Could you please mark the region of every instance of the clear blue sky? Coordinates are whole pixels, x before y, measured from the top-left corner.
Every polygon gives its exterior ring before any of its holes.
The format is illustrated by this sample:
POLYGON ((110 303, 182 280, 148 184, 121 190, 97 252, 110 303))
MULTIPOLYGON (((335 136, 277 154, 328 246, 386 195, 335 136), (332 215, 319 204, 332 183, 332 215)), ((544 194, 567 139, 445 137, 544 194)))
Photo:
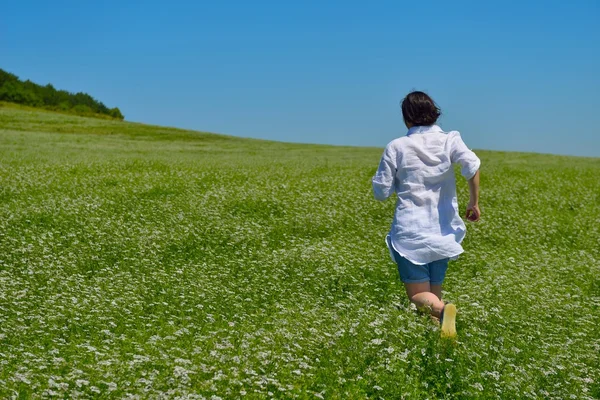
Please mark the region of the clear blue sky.
POLYGON ((398 103, 411 88, 427 91, 440 105, 444 115, 439 124, 447 130, 459 130, 471 148, 600 156, 600 130, 596 117, 600 112, 600 0, 549 1, 371 1, 128 1, 7 0, 3 2, 0 17, 0 67, 28 80, 73 91, 86 91, 110 107, 119 106, 127 120, 284 141, 381 146, 405 132, 398 103))

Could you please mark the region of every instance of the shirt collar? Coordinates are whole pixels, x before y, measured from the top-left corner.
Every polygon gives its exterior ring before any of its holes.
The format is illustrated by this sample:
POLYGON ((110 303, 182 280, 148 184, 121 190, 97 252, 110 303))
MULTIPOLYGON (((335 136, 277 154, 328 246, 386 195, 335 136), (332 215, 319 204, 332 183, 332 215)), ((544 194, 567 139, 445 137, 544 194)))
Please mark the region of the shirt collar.
POLYGON ((408 130, 407 135, 408 136, 414 134, 432 133, 435 132, 443 132, 443 130, 437 125, 432 125, 430 126, 414 126, 408 130))

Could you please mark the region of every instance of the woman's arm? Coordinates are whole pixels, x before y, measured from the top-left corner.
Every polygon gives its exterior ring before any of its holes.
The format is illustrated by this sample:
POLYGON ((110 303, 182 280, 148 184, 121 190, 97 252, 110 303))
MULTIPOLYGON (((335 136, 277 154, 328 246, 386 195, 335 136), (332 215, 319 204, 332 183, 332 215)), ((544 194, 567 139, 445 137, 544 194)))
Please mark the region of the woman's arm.
POLYGON ((378 170, 372 180, 372 183, 374 196, 377 200, 382 201, 386 200, 394 191, 394 180, 397 170, 397 166, 396 153, 390 143, 386 148, 381 158, 378 170))
POLYGON ((470 197, 466 212, 466 219, 474 222, 479 220, 481 213, 478 206, 479 198, 479 179, 480 175, 479 171, 481 163, 479 159, 474 152, 469 149, 463 141, 458 132, 451 132, 449 139, 451 142, 451 163, 461 165, 461 174, 468 180, 470 197))
POLYGON ((479 188, 480 174, 479 169, 472 178, 468 180, 470 197, 466 212, 466 218, 470 221, 476 222, 480 219, 481 213, 478 205, 479 197, 479 188))

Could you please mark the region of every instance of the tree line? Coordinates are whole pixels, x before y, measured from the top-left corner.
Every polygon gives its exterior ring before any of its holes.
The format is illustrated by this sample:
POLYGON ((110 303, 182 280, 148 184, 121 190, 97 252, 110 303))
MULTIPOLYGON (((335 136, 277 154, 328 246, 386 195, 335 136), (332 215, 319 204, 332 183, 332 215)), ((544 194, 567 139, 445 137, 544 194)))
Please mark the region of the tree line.
POLYGON ((99 114, 109 116, 123 121, 124 117, 119 109, 115 107, 110 109, 102 103, 86 93, 79 92, 74 94, 64 90, 57 90, 50 84, 43 86, 30 81, 31 80, 22 81, 15 75, 0 69, 0 101, 10 102, 35 107, 58 111, 90 116, 99 114))

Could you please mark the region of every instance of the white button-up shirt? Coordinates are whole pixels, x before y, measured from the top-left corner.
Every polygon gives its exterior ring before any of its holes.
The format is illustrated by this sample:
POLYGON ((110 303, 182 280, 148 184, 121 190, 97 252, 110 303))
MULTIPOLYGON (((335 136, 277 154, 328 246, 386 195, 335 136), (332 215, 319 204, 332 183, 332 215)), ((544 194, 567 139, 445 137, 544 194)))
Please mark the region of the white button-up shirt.
POLYGON ((454 173, 452 163, 461 165, 461 174, 467 179, 472 178, 480 167, 480 160, 463 142, 459 132, 453 131, 446 133, 437 125, 411 127, 406 136, 395 139, 386 146, 377 171, 372 181, 375 198, 382 201, 395 192, 397 196, 395 215, 386 243, 408 260, 415 264, 425 264, 445 258, 455 258, 464 251, 461 244, 466 232, 466 227, 459 215, 454 173))

